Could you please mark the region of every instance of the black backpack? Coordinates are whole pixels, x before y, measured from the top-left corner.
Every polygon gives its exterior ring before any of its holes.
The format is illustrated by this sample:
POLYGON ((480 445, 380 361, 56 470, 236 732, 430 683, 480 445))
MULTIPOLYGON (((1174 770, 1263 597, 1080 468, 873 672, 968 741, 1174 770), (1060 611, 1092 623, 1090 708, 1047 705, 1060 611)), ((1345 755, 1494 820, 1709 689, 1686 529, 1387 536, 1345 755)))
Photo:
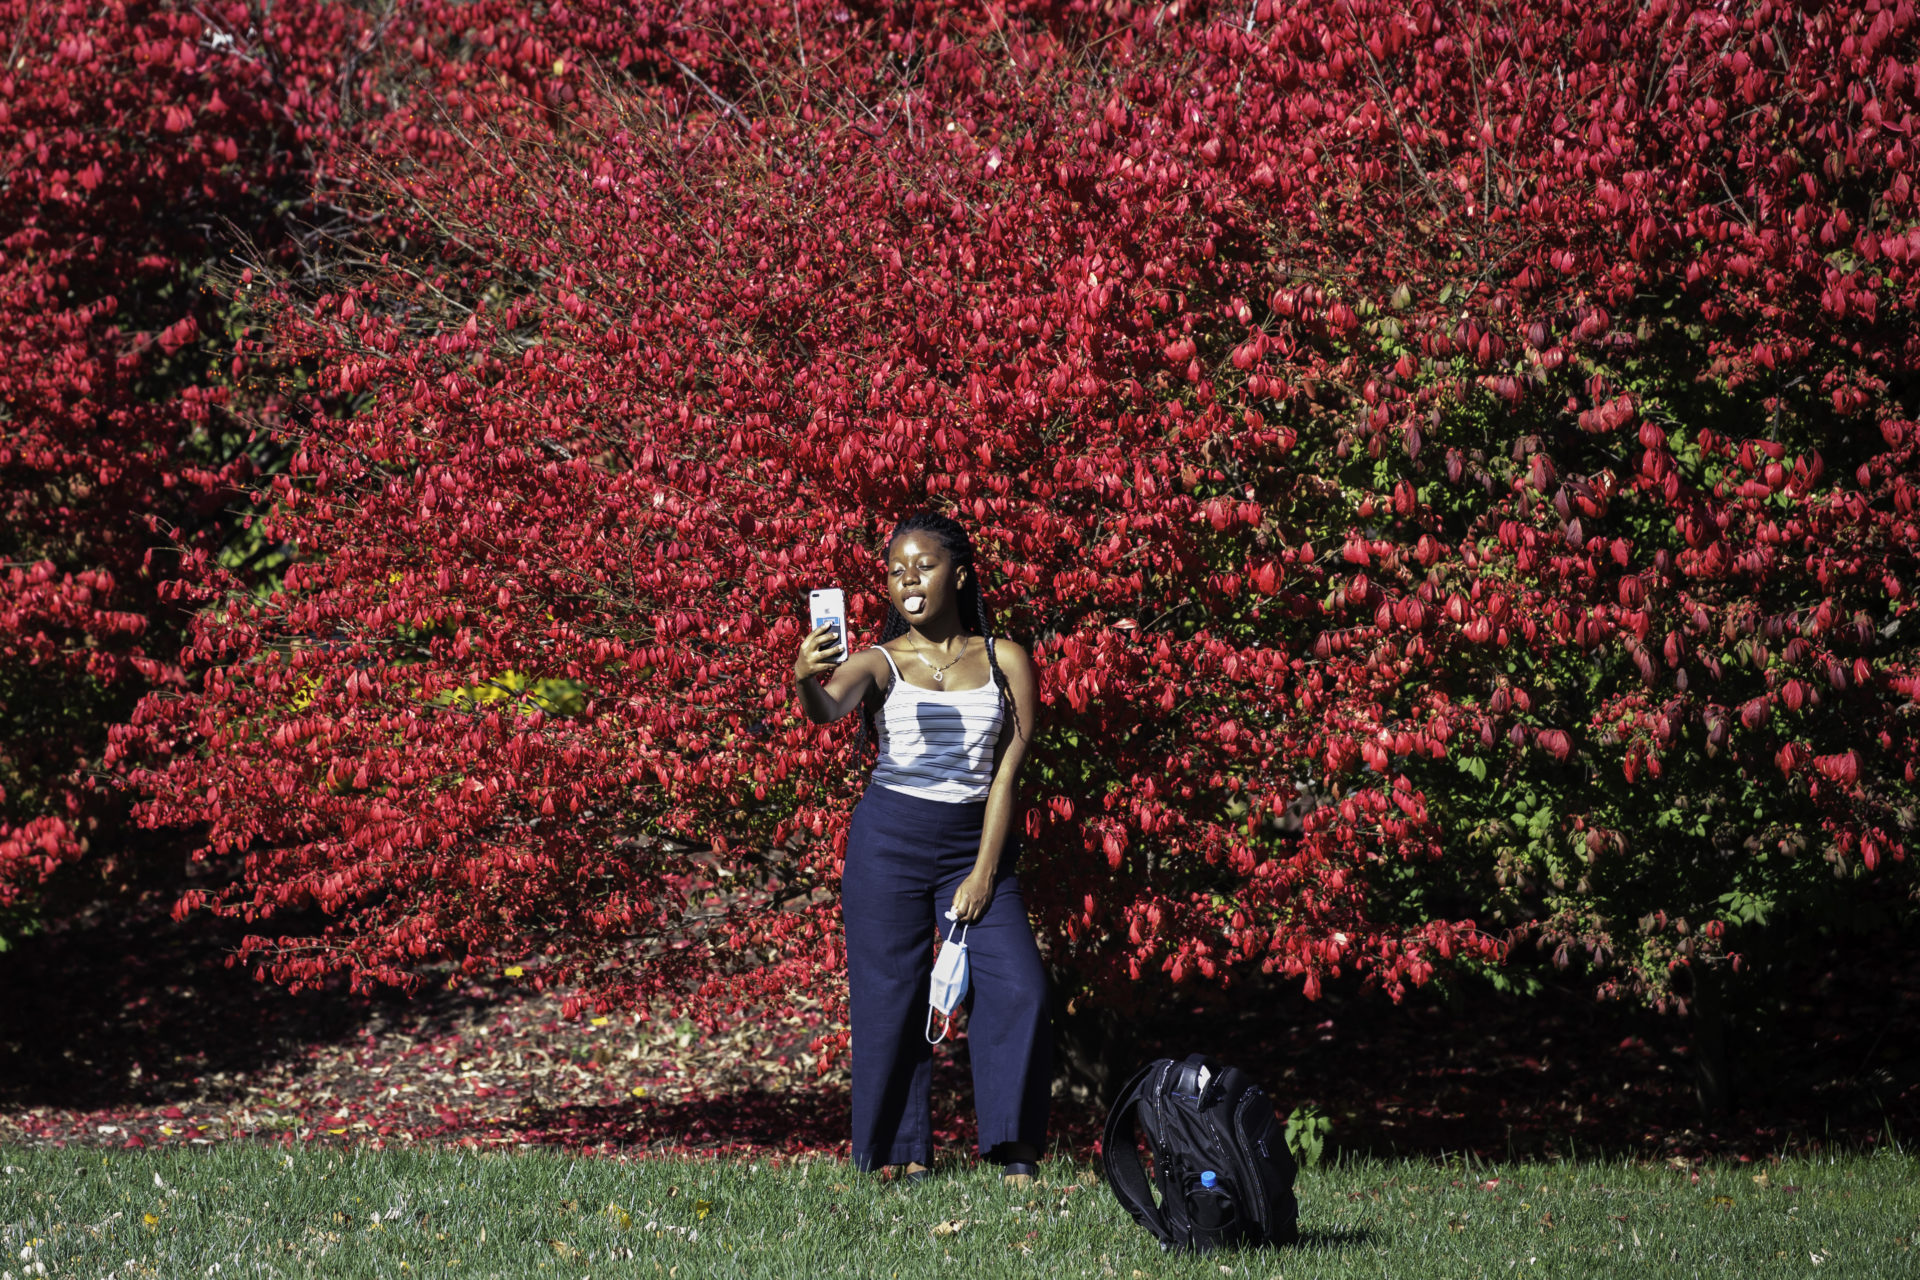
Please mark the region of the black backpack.
POLYGON ((1126 1084, 1107 1118, 1102 1154, 1109 1183, 1123 1207, 1167 1249, 1207 1250, 1244 1245, 1291 1244, 1297 1240, 1297 1203, 1292 1190, 1296 1168, 1269 1097, 1241 1071, 1195 1053, 1184 1061, 1162 1058, 1146 1066, 1126 1084), (1136 1146, 1136 1126, 1151 1148, 1161 1198, 1157 1206, 1136 1146))

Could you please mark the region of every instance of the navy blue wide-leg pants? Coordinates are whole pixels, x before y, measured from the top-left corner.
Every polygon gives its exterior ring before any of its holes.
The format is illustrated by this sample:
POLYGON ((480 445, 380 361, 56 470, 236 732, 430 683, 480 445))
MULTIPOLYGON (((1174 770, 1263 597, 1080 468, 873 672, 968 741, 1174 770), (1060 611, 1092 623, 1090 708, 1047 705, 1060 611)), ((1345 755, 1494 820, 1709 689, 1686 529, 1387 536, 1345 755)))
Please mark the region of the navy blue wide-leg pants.
MULTIPOLYGON (((843 875, 843 908, 851 1001, 852 1157, 858 1170, 909 1162, 931 1164, 931 1048, 925 1038, 935 930, 943 938, 950 924, 943 918, 959 885, 975 867, 986 802, 946 804, 871 784, 854 811, 843 875)), ((971 985, 966 1003, 980 1153, 1008 1141, 1044 1145, 1051 1076, 1051 1040, 1047 982, 1013 866, 1018 850, 1018 833, 1009 832, 988 913, 966 932, 971 985)))

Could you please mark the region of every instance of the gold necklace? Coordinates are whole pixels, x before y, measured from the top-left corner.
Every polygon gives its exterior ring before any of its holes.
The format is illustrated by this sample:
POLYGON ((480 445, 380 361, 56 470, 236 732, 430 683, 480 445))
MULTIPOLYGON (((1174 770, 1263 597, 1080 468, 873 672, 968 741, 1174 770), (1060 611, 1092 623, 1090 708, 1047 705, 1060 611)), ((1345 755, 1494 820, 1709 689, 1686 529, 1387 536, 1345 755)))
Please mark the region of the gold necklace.
POLYGON ((910 642, 923 663, 932 671, 933 677, 937 683, 944 683, 944 672, 960 660, 967 650, 967 637, 963 637, 960 652, 951 660, 943 666, 936 667, 926 655, 917 641, 911 639, 912 632, 908 632, 910 642))

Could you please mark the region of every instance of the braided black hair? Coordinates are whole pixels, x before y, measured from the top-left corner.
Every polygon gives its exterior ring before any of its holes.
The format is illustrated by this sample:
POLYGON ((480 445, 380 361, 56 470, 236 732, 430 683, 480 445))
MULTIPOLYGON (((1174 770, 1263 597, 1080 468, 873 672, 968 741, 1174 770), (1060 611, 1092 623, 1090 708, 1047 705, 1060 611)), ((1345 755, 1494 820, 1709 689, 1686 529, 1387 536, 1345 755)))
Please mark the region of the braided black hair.
MULTIPOLYGON (((954 569, 967 568, 967 583, 959 590, 958 607, 961 626, 991 642, 994 636, 991 617, 984 602, 972 539, 962 524, 947 515, 925 511, 906 516, 897 524, 884 545, 889 552, 902 536, 914 532, 930 534, 948 553, 954 569)), ((908 632, 909 624, 888 599, 887 614, 877 643, 881 645, 908 632)), ((1008 683, 989 642, 987 651, 994 681, 999 690, 1003 707, 1012 712, 1014 708, 1008 683)), ((863 751, 867 741, 876 738, 873 710, 864 706, 856 740, 856 752, 863 751)))

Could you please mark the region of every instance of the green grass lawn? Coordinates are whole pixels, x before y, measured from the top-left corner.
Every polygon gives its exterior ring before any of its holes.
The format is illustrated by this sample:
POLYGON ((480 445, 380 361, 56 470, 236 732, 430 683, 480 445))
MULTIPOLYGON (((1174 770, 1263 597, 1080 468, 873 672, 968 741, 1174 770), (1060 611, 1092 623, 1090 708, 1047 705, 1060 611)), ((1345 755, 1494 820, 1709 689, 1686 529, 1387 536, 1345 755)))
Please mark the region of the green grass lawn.
POLYGON ((0 1151, 1 1272, 52 1276, 595 1277, 816 1276, 1367 1277, 1648 1276, 1920 1276, 1920 1168, 1897 1154, 1688 1169, 1593 1163, 1525 1164, 1491 1168, 1409 1161, 1355 1161, 1301 1175, 1303 1244, 1292 1249, 1194 1257, 1168 1256, 1124 1215, 1088 1165, 1052 1160, 1036 1188, 1013 1194, 987 1169, 963 1164, 916 1188, 857 1177, 844 1165, 665 1160, 627 1163, 546 1153, 476 1155, 444 1150, 297 1151, 236 1144, 196 1150, 112 1153, 81 1149, 0 1151))

